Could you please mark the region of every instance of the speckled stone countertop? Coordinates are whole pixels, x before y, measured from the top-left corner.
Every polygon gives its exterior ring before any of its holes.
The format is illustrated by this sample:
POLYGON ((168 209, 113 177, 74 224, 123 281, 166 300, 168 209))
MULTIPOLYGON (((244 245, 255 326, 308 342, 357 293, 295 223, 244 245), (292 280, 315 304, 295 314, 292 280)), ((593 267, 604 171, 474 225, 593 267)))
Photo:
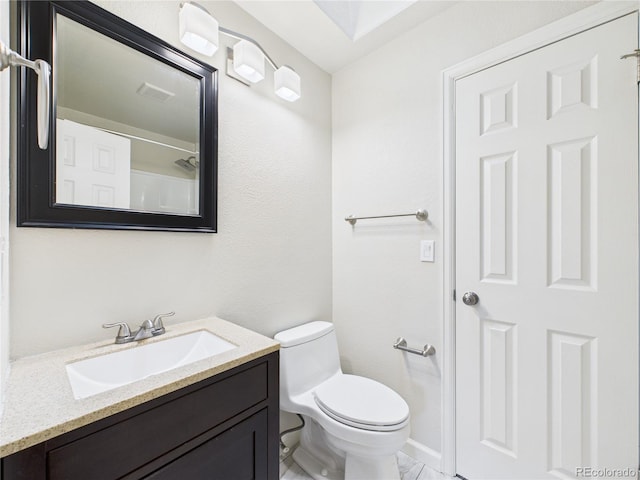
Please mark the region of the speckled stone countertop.
POLYGON ((189 385, 279 349, 279 342, 221 319, 213 317, 184 323, 166 325, 166 334, 134 343, 115 345, 112 340, 60 350, 16 360, 11 365, 0 424, 0 458, 44 441, 189 385), (238 346, 232 350, 102 393, 78 400, 74 398, 65 367, 68 363, 124 349, 131 348, 200 330, 206 330, 238 346))

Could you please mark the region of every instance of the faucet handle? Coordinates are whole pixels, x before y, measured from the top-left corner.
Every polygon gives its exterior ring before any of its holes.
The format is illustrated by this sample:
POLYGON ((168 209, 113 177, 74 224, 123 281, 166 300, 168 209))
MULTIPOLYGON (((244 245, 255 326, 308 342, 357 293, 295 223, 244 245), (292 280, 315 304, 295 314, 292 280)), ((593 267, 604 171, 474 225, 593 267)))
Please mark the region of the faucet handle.
POLYGON ((131 336, 130 328, 126 322, 117 322, 115 323, 103 324, 102 327, 105 328, 110 328, 118 326, 120 327, 117 334, 116 339, 116 343, 122 343, 123 340, 131 336))
POLYGON ((175 315, 174 311, 163 314, 159 314, 154 317, 153 321, 153 325, 155 332, 156 336, 160 334, 165 333, 165 329, 161 318, 168 317, 175 315))

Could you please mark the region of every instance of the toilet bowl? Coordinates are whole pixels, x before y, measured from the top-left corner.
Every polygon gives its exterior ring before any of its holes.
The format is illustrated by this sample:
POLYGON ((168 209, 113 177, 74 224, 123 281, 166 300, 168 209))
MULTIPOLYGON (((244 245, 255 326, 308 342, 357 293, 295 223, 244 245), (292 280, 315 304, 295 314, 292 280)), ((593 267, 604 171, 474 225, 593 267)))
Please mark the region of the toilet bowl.
POLYGON ((280 405, 282 410, 302 415, 306 422, 301 433, 300 443, 293 455, 295 461, 314 479, 344 480, 400 480, 395 455, 409 437, 409 408, 401 396, 387 386, 366 377, 344 374, 340 368, 336 337, 333 325, 327 322, 315 321, 280 332, 274 338, 281 343, 280 358, 280 405))

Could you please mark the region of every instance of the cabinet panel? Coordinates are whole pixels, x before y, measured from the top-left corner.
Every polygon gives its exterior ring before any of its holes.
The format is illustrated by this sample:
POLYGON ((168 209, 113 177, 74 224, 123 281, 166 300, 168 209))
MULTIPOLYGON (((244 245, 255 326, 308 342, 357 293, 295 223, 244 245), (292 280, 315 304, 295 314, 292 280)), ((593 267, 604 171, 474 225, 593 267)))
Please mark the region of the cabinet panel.
POLYGON ((2 459, 2 471, 0 474, 0 479, 7 480, 32 480, 41 478, 46 469, 46 457, 45 444, 43 443, 35 446, 18 452, 2 459))
POLYGON ((113 480, 126 474, 164 454, 267 398, 267 363, 262 363, 252 368, 142 413, 126 421, 114 425, 50 451, 48 455, 49 475, 50 480, 74 479, 113 480))
POLYGON ((159 470, 144 479, 149 480, 174 480, 180 478, 192 480, 251 480, 266 479, 268 446, 267 441, 267 410, 265 409, 196 448, 159 470))

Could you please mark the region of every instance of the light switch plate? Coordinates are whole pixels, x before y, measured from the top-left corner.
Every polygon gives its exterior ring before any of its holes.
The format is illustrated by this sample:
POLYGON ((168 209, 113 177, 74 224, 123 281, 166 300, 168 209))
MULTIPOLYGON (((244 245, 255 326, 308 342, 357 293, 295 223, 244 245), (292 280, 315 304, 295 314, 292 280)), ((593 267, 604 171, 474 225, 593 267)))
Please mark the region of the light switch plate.
POLYGON ((435 240, 422 240, 420 243, 420 261, 425 262, 434 262, 434 258, 435 240))

